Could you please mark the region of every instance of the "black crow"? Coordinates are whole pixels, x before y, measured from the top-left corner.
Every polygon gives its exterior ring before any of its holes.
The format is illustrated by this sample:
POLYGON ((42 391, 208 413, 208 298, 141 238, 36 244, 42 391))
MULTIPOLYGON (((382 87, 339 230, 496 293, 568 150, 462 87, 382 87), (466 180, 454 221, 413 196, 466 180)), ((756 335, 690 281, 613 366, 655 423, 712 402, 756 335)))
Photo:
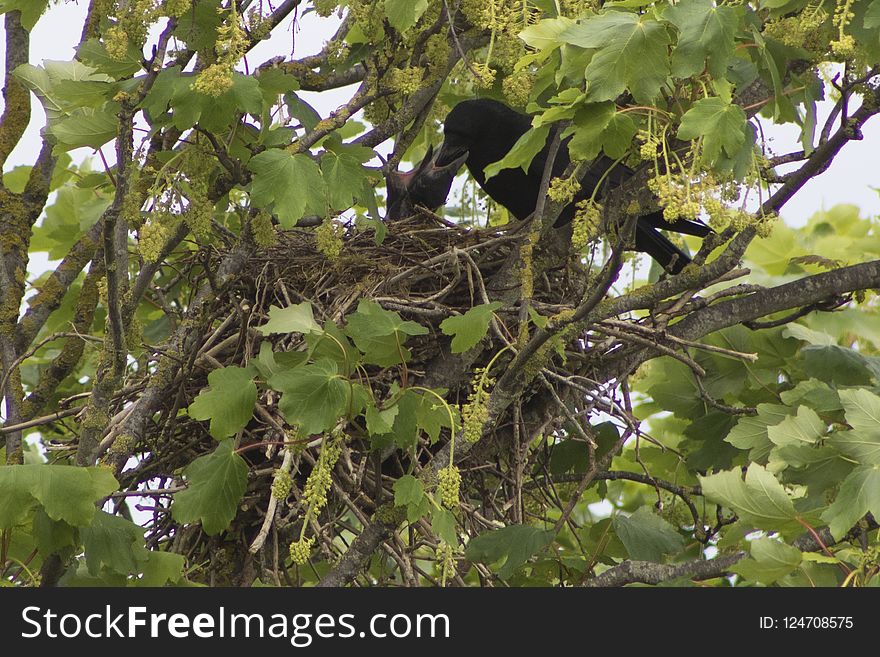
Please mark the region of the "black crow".
MULTIPOLYGON (((486 181, 484 167, 502 159, 522 135, 531 128, 532 118, 491 99, 477 99, 460 102, 449 112, 444 123, 444 141, 434 159, 434 165, 444 168, 463 158, 472 176, 486 193, 522 221, 534 211, 550 146, 550 140, 533 160, 527 173, 520 168, 506 169, 486 181)), ((635 249, 649 254, 667 270, 678 274, 690 261, 689 257, 656 229, 662 228, 681 233, 703 237, 712 232, 704 223, 682 219, 670 224, 663 219, 662 211, 640 216, 636 224, 635 249)), ((591 197, 596 185, 613 161, 604 156, 594 163, 581 181, 581 190, 573 202, 562 210, 555 225, 560 226, 573 221, 576 201, 591 197)), ((570 162, 566 139, 561 144, 552 169, 553 177, 561 176, 570 162)), ((606 178, 608 187, 618 186, 633 175, 633 171, 624 165, 617 165, 606 178)))
POLYGON ((420 164, 410 172, 391 171, 386 178, 387 191, 386 220, 396 220, 412 215, 417 204, 433 211, 445 204, 454 177, 466 159, 466 154, 451 158, 444 166, 439 166, 436 161, 436 155, 430 146, 420 164))

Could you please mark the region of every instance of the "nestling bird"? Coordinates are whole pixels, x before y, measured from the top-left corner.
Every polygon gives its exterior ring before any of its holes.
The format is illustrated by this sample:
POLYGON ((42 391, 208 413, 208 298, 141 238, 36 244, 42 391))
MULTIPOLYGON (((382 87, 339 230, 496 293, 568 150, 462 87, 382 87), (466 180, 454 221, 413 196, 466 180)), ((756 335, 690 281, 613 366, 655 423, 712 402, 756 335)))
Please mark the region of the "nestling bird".
MULTIPOLYGON (((520 220, 527 218, 535 209, 550 146, 550 137, 544 148, 535 157, 526 173, 520 168, 504 169, 487 181, 484 172, 486 166, 502 159, 531 125, 531 117, 492 99, 475 99, 461 102, 450 111, 444 122, 444 141, 432 161, 433 166, 445 171, 463 159, 472 176, 486 193, 520 220)), ((639 216, 635 231, 635 250, 647 253, 673 274, 680 272, 691 260, 685 253, 657 230, 660 228, 695 236, 704 237, 713 231, 702 222, 679 219, 673 225, 664 220, 661 211, 639 216)), ((573 221, 576 201, 590 197, 601 178, 613 161, 604 156, 593 163, 581 181, 581 190, 572 203, 563 209, 554 225, 560 226, 573 221)), ((553 177, 560 177, 570 162, 566 139, 561 143, 552 168, 553 177)), ((618 186, 633 175, 633 170, 619 163, 605 179, 609 188, 618 186)))
POLYGON ((444 166, 437 165, 436 158, 439 152, 435 154, 431 145, 418 166, 410 172, 391 171, 386 177, 387 193, 387 203, 386 220, 396 220, 412 215, 417 205, 434 210, 444 205, 455 175, 467 158, 466 153, 450 159, 444 166))

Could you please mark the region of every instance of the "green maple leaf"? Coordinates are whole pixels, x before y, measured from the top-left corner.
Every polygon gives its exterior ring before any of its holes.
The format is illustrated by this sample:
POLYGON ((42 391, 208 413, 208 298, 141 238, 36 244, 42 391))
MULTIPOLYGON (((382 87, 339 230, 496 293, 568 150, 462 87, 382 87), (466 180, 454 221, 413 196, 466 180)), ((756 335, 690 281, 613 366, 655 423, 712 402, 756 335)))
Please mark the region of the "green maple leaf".
POLYGON ((574 123, 562 136, 573 135, 568 147, 571 159, 594 160, 602 150, 610 157, 616 159, 622 157, 630 146, 637 131, 637 126, 629 115, 617 112, 613 102, 591 103, 579 109, 574 119, 574 123))
POLYGON ((222 440, 213 453, 195 459, 183 472, 188 485, 186 490, 176 493, 171 509, 172 515, 177 522, 186 524, 200 521, 205 532, 210 535, 215 535, 227 528, 235 516, 247 483, 247 465, 240 455, 234 453, 232 439, 222 440))
POLYGON ((451 353, 462 353, 474 347, 486 335, 495 310, 499 309, 503 304, 499 301, 475 306, 462 315, 447 318, 441 322, 440 329, 446 335, 454 336, 451 345, 451 353))
POLYGON ((723 77, 735 47, 734 38, 742 12, 740 8, 717 5, 711 0, 681 0, 664 11, 663 17, 677 27, 679 31, 678 43, 674 51, 672 61, 672 74, 678 77, 686 78, 702 72, 708 59, 708 71, 714 77, 723 77))
POLYGON ((732 567, 731 571, 751 580, 757 581, 768 585, 787 575, 796 569, 802 563, 802 556, 799 550, 776 539, 767 537, 754 540, 750 544, 751 557, 741 561, 732 567))
POLYGON ((385 0, 385 13, 391 26, 395 28, 398 32, 403 33, 414 25, 427 9, 429 5, 428 0, 385 0))
POLYGON ((799 526, 796 520, 797 516, 793 503, 778 480, 762 466, 753 463, 749 467, 744 481, 738 469, 718 473, 700 478, 703 493, 708 499, 734 510, 743 521, 753 524, 757 528, 776 531, 799 526))
POLYGON ((331 429, 342 416, 346 415, 353 400, 349 381, 339 374, 336 362, 328 359, 322 359, 314 364, 301 366, 279 372, 270 378, 269 383, 273 389, 283 392, 279 404, 279 409, 290 424, 298 425, 303 433, 307 435, 318 434, 331 429))
POLYGON ((148 552, 144 546, 143 529, 127 519, 98 510, 89 526, 80 529, 87 567, 90 574, 98 575, 103 565, 116 573, 125 574, 138 572, 138 563, 145 560, 148 552))
POLYGON ((306 334, 321 333, 321 328, 314 319, 313 312, 310 302, 306 301, 283 308, 275 306, 270 306, 269 313, 269 321, 257 329, 264 335, 269 335, 275 333, 290 333, 294 332, 306 334))
POLYGON ((668 48, 671 40, 666 26, 648 15, 639 15, 630 12, 609 11, 579 23, 564 31, 560 36, 565 42, 582 48, 597 49, 585 71, 585 77, 588 82, 586 100, 595 102, 615 99, 628 88, 638 103, 650 104, 657 96, 670 71, 668 48))
POLYGON ((235 366, 230 366, 210 372, 208 378, 209 388, 202 390, 189 407, 188 412, 191 418, 202 421, 210 419, 210 432, 213 437, 219 440, 235 434, 246 426, 252 416, 257 397, 257 388, 253 381, 253 373, 248 369, 235 366))
POLYGON ((685 547, 685 539, 671 524, 646 507, 641 507, 630 516, 615 515, 612 521, 616 533, 626 548, 629 555, 632 559, 660 562, 665 555, 671 555, 679 552, 685 547))
POLYGON ((40 464, 32 465, 0 466, 0 529, 8 529, 19 523, 35 502, 41 505, 49 518, 56 521, 61 520, 71 525, 80 527, 90 524, 96 511, 95 503, 118 488, 118 482, 105 468, 85 468, 73 466, 40 464))
POLYGON ((351 207, 359 195, 367 176, 366 172, 359 159, 348 153, 342 152, 326 151, 321 158, 321 170, 327 186, 329 205, 336 210, 345 210, 351 207))
POLYGON ((714 162, 725 156, 733 159, 746 141, 746 116, 742 108, 719 97, 710 97, 697 101, 682 117, 677 137, 684 140, 692 140, 703 136, 703 158, 710 162, 714 162))
POLYGON ((20 20, 23 27, 28 31, 32 30, 41 16, 48 6, 49 0, 0 0, 0 14, 18 10, 22 13, 20 20))
POLYGON ((282 150, 272 149, 258 154, 248 162, 248 168, 254 173, 251 190, 251 202, 257 207, 266 207, 273 203, 273 209, 283 227, 291 229, 307 210, 322 216, 326 213, 326 187, 320 168, 309 156, 300 153, 292 155, 282 150))
POLYGON ((398 404, 382 410, 372 404, 367 406, 365 417, 368 431, 372 435, 382 435, 390 433, 393 429, 394 421, 400 410, 398 404))
POLYGON ((550 128, 550 123, 530 129, 521 136, 506 155, 500 160, 485 167, 484 172, 486 180, 496 175, 502 170, 510 168, 520 168, 527 173, 533 158, 545 147, 550 128))
POLYGON ((795 416, 789 416, 777 425, 769 427, 767 433, 771 442, 778 446, 790 445, 794 444, 811 446, 815 446, 826 431, 826 425, 813 410, 806 406, 799 406, 795 416))
POLYGON ((852 471, 843 482, 834 502, 822 515, 822 519, 829 524, 831 532, 835 539, 839 540, 869 511, 876 517, 880 517, 880 466, 873 465, 859 467, 852 471))
POLYGON ((469 560, 492 565, 504 558, 502 565, 497 568, 498 575, 504 580, 510 577, 533 556, 545 548, 555 536, 551 530, 544 530, 526 525, 511 525, 504 528, 487 532, 473 538, 469 541, 465 554, 469 560))
POLYGON ((407 361, 411 355, 409 350, 403 346, 408 336, 424 335, 428 333, 428 329, 412 321, 405 321, 395 312, 385 310, 377 303, 363 299, 359 303, 357 311, 348 316, 345 331, 352 339, 357 347, 364 355, 366 362, 385 367, 407 361))
POLYGON ((406 507, 407 513, 407 520, 412 523, 428 513, 431 507, 430 502, 425 494, 422 482, 411 475, 404 475, 395 482, 393 487, 395 506, 402 506, 406 507))

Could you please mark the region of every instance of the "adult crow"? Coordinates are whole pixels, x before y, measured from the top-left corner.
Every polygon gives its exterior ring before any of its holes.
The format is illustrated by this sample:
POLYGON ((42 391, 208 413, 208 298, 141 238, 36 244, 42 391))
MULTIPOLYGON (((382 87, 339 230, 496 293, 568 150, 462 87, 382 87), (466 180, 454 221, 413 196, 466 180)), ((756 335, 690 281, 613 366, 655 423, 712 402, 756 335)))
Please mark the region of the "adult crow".
MULTIPOLYGON (((468 169, 473 177, 487 194, 521 220, 529 216, 535 209, 550 145, 549 141, 533 160, 527 172, 519 168, 505 169, 487 181, 483 172, 486 166, 502 159, 531 125, 531 117, 516 111, 498 101, 490 99, 475 99, 461 102, 450 111, 444 123, 444 142, 434 158, 434 166, 445 168, 464 158, 468 169)), ((635 232, 635 249, 649 254, 670 272, 678 273, 691 261, 686 254, 656 229, 662 228, 685 234, 704 237, 713 231, 700 222, 681 219, 672 224, 665 221, 660 211, 638 217, 635 232)), ((604 156, 596 161, 581 180, 581 190, 573 202, 562 210, 555 225, 564 225, 573 219, 577 201, 591 196, 601 177, 614 162, 604 156)), ((552 170, 553 176, 561 176, 570 162, 567 147, 567 139, 560 145, 552 170)), ((618 186, 633 175, 633 171, 624 165, 619 165, 605 178, 609 187, 618 186)))

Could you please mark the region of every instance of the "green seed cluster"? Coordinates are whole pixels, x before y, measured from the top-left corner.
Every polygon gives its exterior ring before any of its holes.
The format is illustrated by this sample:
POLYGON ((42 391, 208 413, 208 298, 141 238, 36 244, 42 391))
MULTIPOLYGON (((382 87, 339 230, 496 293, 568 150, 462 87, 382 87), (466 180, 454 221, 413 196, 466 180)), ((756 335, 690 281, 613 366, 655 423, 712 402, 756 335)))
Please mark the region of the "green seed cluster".
POLYGON ((437 471, 438 481, 437 491, 442 505, 448 509, 454 509, 458 507, 460 486, 462 478, 458 467, 454 465, 450 465, 437 471))

